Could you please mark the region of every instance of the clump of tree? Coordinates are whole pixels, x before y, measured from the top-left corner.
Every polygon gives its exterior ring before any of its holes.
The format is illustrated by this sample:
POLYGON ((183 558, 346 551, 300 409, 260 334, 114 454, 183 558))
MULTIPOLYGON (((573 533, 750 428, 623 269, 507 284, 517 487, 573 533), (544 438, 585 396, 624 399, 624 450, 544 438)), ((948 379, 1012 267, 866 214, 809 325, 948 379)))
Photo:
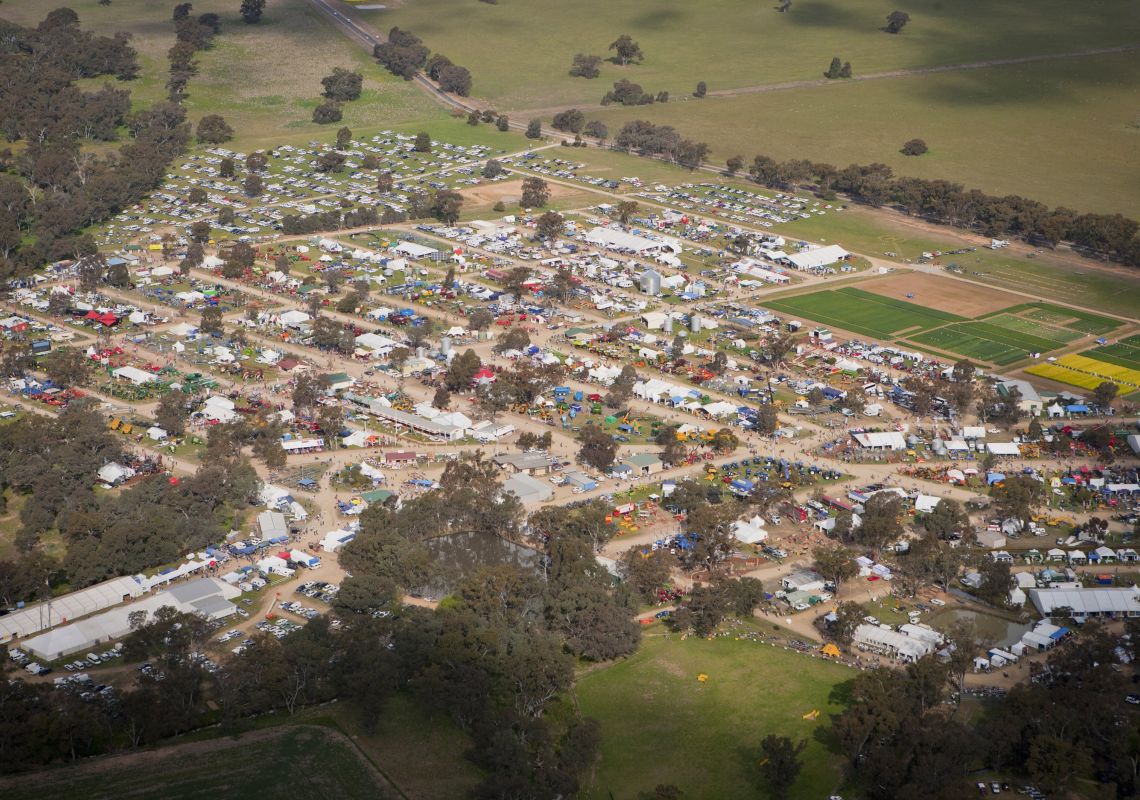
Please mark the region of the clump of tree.
POLYGON ((551 124, 555 129, 574 133, 580 133, 584 127, 586 122, 584 113, 578 109, 570 109, 555 114, 551 124))
POLYGON ((339 122, 343 119, 343 111, 340 103, 333 100, 326 100, 315 107, 313 112, 312 121, 318 124, 329 124, 339 122))
MULTIPOLYGON (((1088 254, 1117 260, 1132 266, 1140 265, 1140 223, 1119 214, 1081 214, 1064 207, 1050 208, 1042 203, 1015 195, 994 196, 947 181, 895 176, 893 170, 885 164, 851 165, 841 170, 830 164, 797 159, 780 162, 768 156, 757 155, 750 168, 749 173, 758 184, 782 190, 810 187, 821 194, 842 192, 855 202, 876 207, 890 204, 906 214, 920 216, 930 222, 967 229, 992 237, 1017 238, 1053 246, 1063 241, 1088 254)), ((630 123, 632 136, 647 135, 655 130, 650 123, 630 123)))
POLYGON ((530 176, 523 180, 520 205, 526 208, 539 208, 545 206, 550 197, 550 189, 546 181, 541 178, 530 176))
POLYGON ((335 230, 379 224, 381 219, 379 211, 373 206, 356 206, 348 209, 336 209, 310 214, 290 214, 283 217, 282 221, 283 233, 290 235, 301 235, 329 230, 335 230))
POLYGON ((895 10, 890 13, 886 19, 887 23, 884 29, 885 32, 892 34, 898 34, 907 24, 910 20, 909 16, 906 12, 895 10))
POLYGON ((539 139, 542 135, 542 120, 537 118, 529 120, 525 133, 526 138, 533 139, 539 139))
POLYGON ((443 91, 450 92, 466 98, 470 93, 472 82, 472 77, 470 72, 467 68, 452 64, 443 68, 439 71, 438 84, 443 91))
MULTIPOLYGON (((67 8, 50 12, 35 29, 8 24, 4 31, 9 45, 0 56, 0 131, 9 141, 24 142, 19 159, 0 159, 5 164, 0 180, 0 280, 27 273, 54 259, 84 257, 95 253, 94 240, 81 230, 135 204, 161 182, 171 161, 185 150, 192 134, 182 107, 166 101, 131 113, 128 91, 111 86, 85 93, 75 83, 81 79, 107 77, 129 80, 138 74, 138 58, 125 33, 104 38, 80 29, 77 15, 67 8), (100 156, 81 151, 85 140, 114 141, 123 126, 131 139, 116 152, 100 156)), ((194 19, 193 24, 208 31, 213 30, 194 19)))
POLYGON ((700 98, 704 98, 707 93, 707 85, 705 81, 701 81, 697 83, 696 88, 694 92, 694 97, 700 98))
POLYGON ((211 114, 202 117, 199 121, 197 128, 196 136, 199 143, 210 144, 214 145, 223 143, 232 139, 234 132, 232 128, 221 115, 211 114))
POLYGON ((646 105, 654 103, 654 95, 644 91, 642 87, 638 84, 623 78, 614 82, 612 89, 604 95, 601 101, 601 105, 609 105, 616 102, 626 106, 646 105))
POLYGON ((852 77, 852 70, 850 62, 843 62, 837 55, 831 61, 829 67, 823 76, 829 79, 843 79, 852 77))
POLYGON ((608 471, 615 462, 618 448, 618 444, 611 435, 595 424, 586 424, 579 435, 580 447, 578 454, 578 461, 602 472, 608 471))
POLYGON ((904 143, 900 151, 903 155, 910 156, 919 156, 928 152, 928 147, 924 140, 916 138, 904 143))
POLYGON ((602 60, 600 56, 578 53, 574 57, 569 73, 571 76, 592 79, 599 77, 602 60))
POLYGON ((707 156, 709 148, 706 143, 685 139, 671 126, 659 125, 643 120, 635 120, 624 124, 613 144, 620 149, 637 151, 639 154, 663 157, 692 169, 698 168, 707 156))
POLYGON ((638 43, 628 34, 622 34, 615 41, 611 43, 608 49, 614 52, 613 61, 619 65, 626 65, 632 63, 639 63, 643 60, 644 56, 638 43))
POLYGON ((254 24, 260 21, 263 14, 265 5, 265 0, 242 0, 240 7, 240 14, 243 20, 247 24, 254 24))
POLYGON ((335 67, 332 73, 321 80, 323 88, 323 96, 331 101, 340 102, 349 102, 357 99, 361 96, 363 77, 361 73, 353 71, 340 67, 335 67))
POLYGON ((373 53, 378 62, 392 73, 410 81, 419 70, 424 68, 428 61, 429 51, 420 38, 408 31, 393 27, 389 32, 387 42, 375 45, 373 53))

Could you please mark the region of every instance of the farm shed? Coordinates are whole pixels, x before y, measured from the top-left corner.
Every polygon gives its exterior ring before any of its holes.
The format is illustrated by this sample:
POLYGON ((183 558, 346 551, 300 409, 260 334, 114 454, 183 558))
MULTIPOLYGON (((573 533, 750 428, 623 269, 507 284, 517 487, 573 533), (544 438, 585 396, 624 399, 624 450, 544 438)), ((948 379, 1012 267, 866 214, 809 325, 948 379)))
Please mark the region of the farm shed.
POLYGON ((554 493, 552 488, 544 482, 523 473, 516 473, 506 480, 503 485, 503 491, 513 493, 522 503, 544 502, 552 498, 554 493))
POLYGON ((646 475, 651 475, 660 472, 663 468, 663 464, 660 458, 656 455, 652 453, 639 453, 627 457, 626 462, 638 470, 639 474, 646 475))

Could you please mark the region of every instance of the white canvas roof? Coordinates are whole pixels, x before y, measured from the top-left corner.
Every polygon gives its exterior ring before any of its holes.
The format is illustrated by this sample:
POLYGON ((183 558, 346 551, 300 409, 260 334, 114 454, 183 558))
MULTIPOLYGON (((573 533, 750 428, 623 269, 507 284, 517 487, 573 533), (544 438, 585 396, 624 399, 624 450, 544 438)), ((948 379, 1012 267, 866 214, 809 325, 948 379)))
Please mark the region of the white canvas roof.
POLYGON ((653 240, 622 231, 601 227, 596 227, 586 234, 585 239, 589 243, 607 248, 625 250, 640 253, 667 247, 666 243, 653 240))
POLYGON ((900 432, 886 432, 856 433, 852 435, 860 446, 873 449, 879 449, 902 450, 906 448, 906 440, 900 432))
POLYGON ((157 376, 147 371, 128 365, 116 368, 112 373, 115 377, 127 380, 137 385, 142 385, 147 383, 154 382, 158 380, 157 376))
POLYGON ((278 316, 279 323, 286 326, 291 327, 302 325, 311 319, 310 315, 297 309, 289 309, 278 316))
POLYGON ((394 249, 394 251, 413 258, 424 258, 438 253, 438 250, 412 242, 404 241, 398 244, 394 249))
POLYGON ((787 256, 787 260, 791 262, 797 269, 811 269, 829 265, 837 262, 848 256, 848 252, 838 245, 829 245, 827 246, 804 251, 787 256))
POLYGON ((30 635, 50 626, 81 617, 123 602, 124 597, 136 598, 143 593, 143 587, 132 577, 119 577, 58 598, 53 598, 50 604, 36 604, 0 617, 0 638, 5 639, 30 635))
POLYGON ((1068 589, 1031 589, 1028 593, 1030 599, 1043 616, 1050 616, 1055 609, 1071 608, 1075 615, 1082 616, 1093 614, 1119 614, 1140 615, 1140 588, 1134 587, 1124 588, 1109 587, 1103 588, 1068 589))
POLYGON ((1020 454, 1019 446, 1015 443, 1011 442, 986 442, 986 450, 993 455, 1002 455, 1015 456, 1020 454))

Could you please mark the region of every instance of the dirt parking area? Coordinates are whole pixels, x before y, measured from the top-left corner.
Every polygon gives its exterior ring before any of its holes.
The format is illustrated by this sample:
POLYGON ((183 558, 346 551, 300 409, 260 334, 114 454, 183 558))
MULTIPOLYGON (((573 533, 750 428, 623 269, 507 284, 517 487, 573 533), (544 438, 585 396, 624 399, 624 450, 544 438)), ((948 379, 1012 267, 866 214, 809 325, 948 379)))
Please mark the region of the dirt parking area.
MULTIPOLYGON (((520 179, 460 189, 460 193, 465 199, 468 204, 476 207, 491 206, 498 202, 502 202, 506 204, 517 204, 521 198, 523 181, 520 179)), ((557 200, 581 196, 586 197, 583 192, 570 187, 554 183, 548 183, 551 200, 557 200)))
POLYGON ((867 291, 965 317, 973 317, 1025 302, 1025 298, 997 289, 993 289, 931 274, 900 270, 892 274, 858 283, 858 287, 867 291))

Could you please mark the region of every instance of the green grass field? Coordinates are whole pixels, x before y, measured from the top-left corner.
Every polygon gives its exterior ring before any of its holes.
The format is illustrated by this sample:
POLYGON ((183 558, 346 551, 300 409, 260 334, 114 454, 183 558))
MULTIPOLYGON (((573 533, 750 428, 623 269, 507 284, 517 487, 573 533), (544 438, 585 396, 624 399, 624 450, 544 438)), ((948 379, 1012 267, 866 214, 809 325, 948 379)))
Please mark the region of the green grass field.
POLYGON ((924 330, 949 322, 960 321, 961 317, 849 287, 835 290, 826 290, 788 297, 780 297, 763 301, 763 305, 781 312, 803 316, 809 319, 859 334, 881 339, 914 329, 924 330))
POLYGON ((349 800, 393 800, 400 796, 361 758, 347 738, 331 729, 311 726, 295 726, 254 733, 248 739, 238 738, 171 746, 158 751, 45 772, 12 780, 7 797, 34 797, 40 800, 73 800, 78 797, 129 800, 211 800, 224 796, 228 800, 258 800, 269 797, 285 800, 308 800, 315 797, 334 797, 349 800))
POLYGON ((836 758, 814 736, 828 724, 828 714, 841 710, 828 699, 833 688, 855 675, 849 668, 762 644, 725 638, 710 640, 649 635, 633 657, 592 671, 580 678, 577 690, 581 711, 602 723, 602 759, 584 797, 594 799, 633 798, 659 784, 676 784, 687 797, 724 799, 770 797, 758 778, 758 743, 770 733, 808 740, 803 771, 790 797, 818 800, 832 793, 841 779, 836 758), (822 713, 816 721, 805 721, 801 716, 817 708, 822 713), (696 680, 701 673, 709 675, 707 683, 696 680))

